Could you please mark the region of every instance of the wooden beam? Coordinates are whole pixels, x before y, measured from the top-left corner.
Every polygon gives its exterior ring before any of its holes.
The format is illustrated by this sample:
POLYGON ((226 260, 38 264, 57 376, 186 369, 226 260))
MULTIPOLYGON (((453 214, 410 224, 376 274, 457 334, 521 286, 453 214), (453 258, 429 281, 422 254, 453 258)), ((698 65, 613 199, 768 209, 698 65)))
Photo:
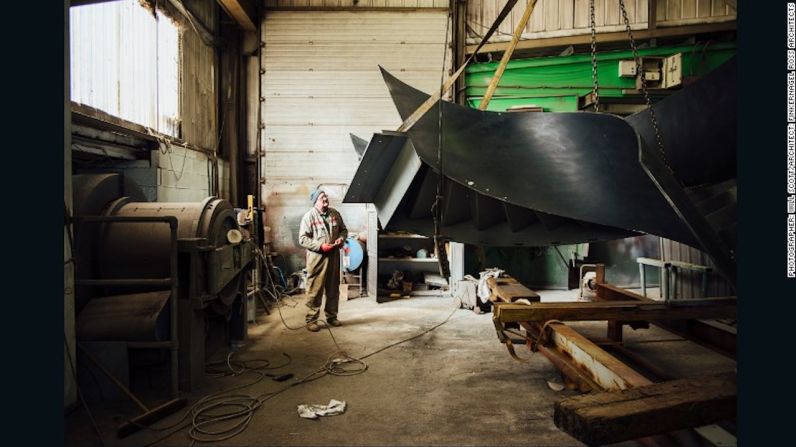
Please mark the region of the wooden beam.
MULTIPOLYGON (((505 278, 488 278, 486 282, 492 293, 492 301, 502 301, 506 303, 511 303, 519 299, 526 299, 532 302, 540 302, 540 295, 524 286, 515 279, 510 277, 505 278)), ((518 322, 522 320, 514 320, 518 322)), ((520 306, 525 306, 521 304, 520 306)))
POLYGON ((559 350, 569 356, 581 371, 585 372, 601 389, 609 391, 616 391, 629 388, 648 385, 652 382, 608 353, 573 329, 561 323, 548 324, 553 345, 559 350))
MULTIPOLYGON (((721 354, 734 359, 736 355, 736 333, 733 327, 712 321, 704 319, 691 319, 684 321, 658 320, 650 321, 655 325, 675 334, 681 336, 721 354)), ((658 302, 627 290, 611 285, 597 283, 597 300, 613 301, 634 300, 644 302, 658 302)))
POLYGON ((709 424, 736 417, 736 376, 733 372, 708 376, 677 380, 611 393, 595 393, 567 398, 555 404, 554 415, 555 425, 578 440, 588 445, 599 445, 610 444, 660 433, 709 424))
POLYGON ((229 15, 246 31, 256 31, 257 28, 254 22, 256 19, 256 13, 252 8, 252 3, 239 0, 218 0, 219 3, 227 13, 229 15))
POLYGON ((636 301, 658 303, 660 302, 633 292, 626 289, 620 288, 613 285, 598 282, 596 291, 597 299, 601 301, 636 301))
MULTIPOLYGON (((633 36, 636 41, 649 39, 673 37, 710 33, 733 31, 737 29, 736 20, 727 22, 671 27, 660 27, 650 30, 633 30, 633 36)), ((572 36, 540 38, 519 41, 515 50, 524 50, 557 47, 565 47, 571 45, 586 45, 590 43, 590 34, 572 36)), ((627 41, 627 31, 615 32, 599 33, 596 37, 600 43, 627 41)), ((508 42, 485 44, 478 52, 485 53, 504 52, 508 47, 508 42)), ((467 54, 471 54, 477 46, 469 44, 466 48, 467 54)))
POLYGON ((632 300, 620 301, 588 302, 537 302, 529 304, 505 304, 496 309, 494 317, 503 323, 524 321, 533 322, 543 322, 551 320, 570 321, 599 321, 606 320, 625 321, 676 320, 733 318, 737 315, 736 298, 714 298, 708 299, 675 301, 670 303, 658 302, 651 303, 632 300))
POLYGON ((538 0, 528 0, 525 10, 518 24, 516 26, 512 38, 504 52, 500 62, 495 72, 479 105, 479 110, 486 110, 491 99, 510 59, 514 50, 517 45, 538 0))
POLYGON ((559 350, 540 345, 537 350, 543 355, 572 383, 577 387, 578 391, 585 393, 595 390, 600 390, 600 386, 587 374, 582 370, 573 364, 572 359, 560 352, 559 350))

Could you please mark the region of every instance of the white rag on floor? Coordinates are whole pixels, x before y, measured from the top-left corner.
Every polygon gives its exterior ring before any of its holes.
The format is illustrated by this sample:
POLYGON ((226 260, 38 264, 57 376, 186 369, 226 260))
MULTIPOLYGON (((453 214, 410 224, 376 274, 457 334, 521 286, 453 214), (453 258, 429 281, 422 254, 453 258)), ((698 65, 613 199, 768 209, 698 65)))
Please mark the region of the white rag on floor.
POLYGON ((304 404, 298 405, 298 413, 301 418, 316 419, 320 416, 329 416, 341 414, 345 411, 346 406, 346 402, 333 399, 331 399, 328 405, 312 404, 304 404))
POLYGON ((497 268, 491 268, 484 271, 480 272, 480 276, 477 289, 477 294, 482 303, 486 303, 489 299, 491 292, 488 285, 487 286, 486 280, 491 277, 499 278, 505 271, 497 268))

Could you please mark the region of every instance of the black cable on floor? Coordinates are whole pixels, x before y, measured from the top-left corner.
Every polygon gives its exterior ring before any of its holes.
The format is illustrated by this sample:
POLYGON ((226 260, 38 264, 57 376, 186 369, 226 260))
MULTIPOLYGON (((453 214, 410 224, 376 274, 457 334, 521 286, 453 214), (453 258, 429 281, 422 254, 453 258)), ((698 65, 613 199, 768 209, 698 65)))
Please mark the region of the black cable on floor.
MULTIPOLYGON (((253 360, 267 363, 258 367, 249 366, 252 360, 233 360, 234 353, 228 354, 225 362, 216 362, 207 365, 212 368, 224 364, 227 368, 222 371, 217 370, 209 372, 216 377, 252 373, 258 375, 257 379, 249 383, 228 388, 204 397, 188 409, 180 420, 167 427, 148 427, 154 430, 171 430, 170 432, 146 445, 148 447, 158 443, 187 428, 192 447, 196 442, 220 442, 233 438, 246 430, 253 419, 254 412, 261 408, 267 401, 292 388, 321 378, 327 375, 340 376, 350 376, 364 373, 368 367, 364 359, 406 342, 416 339, 438 328, 448 322, 456 311, 461 307, 461 301, 457 298, 457 304, 446 318, 441 322, 411 337, 390 344, 359 358, 348 355, 340 346, 328 324, 321 322, 323 328, 327 329, 335 346, 338 350, 327 358, 326 362, 319 368, 300 379, 275 391, 254 396, 243 394, 230 395, 226 393, 255 385, 268 376, 261 370, 281 368, 290 363, 289 354, 283 353, 289 363, 272 368, 267 360, 253 360), (183 423, 190 414, 192 420, 183 423), (219 424, 221 428, 211 429, 219 424)), ((281 322, 285 328, 293 331, 305 329, 306 325, 299 327, 292 327, 287 324, 281 311, 282 302, 285 295, 273 286, 274 290, 263 289, 274 296, 281 322)))

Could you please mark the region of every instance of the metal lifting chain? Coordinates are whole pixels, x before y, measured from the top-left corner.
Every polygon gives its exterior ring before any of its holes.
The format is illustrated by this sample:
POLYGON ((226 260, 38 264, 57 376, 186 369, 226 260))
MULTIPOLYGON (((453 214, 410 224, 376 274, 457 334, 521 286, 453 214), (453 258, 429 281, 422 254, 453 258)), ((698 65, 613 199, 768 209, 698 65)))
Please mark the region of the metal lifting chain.
POLYGON ((595 0, 589 0, 590 21, 591 31, 591 50, 592 66, 593 88, 592 97, 593 95, 593 105, 595 113, 599 111, 599 89, 597 71, 596 44, 596 32, 595 9, 595 0))
POLYGON ((657 118, 647 90, 647 85, 637 48, 632 33, 624 2, 624 0, 619 0, 619 5, 629 39, 635 63, 637 73, 640 77, 641 83, 641 87, 650 115, 651 121, 655 134, 657 146, 664 164, 671 173, 674 174, 668 162, 657 118))

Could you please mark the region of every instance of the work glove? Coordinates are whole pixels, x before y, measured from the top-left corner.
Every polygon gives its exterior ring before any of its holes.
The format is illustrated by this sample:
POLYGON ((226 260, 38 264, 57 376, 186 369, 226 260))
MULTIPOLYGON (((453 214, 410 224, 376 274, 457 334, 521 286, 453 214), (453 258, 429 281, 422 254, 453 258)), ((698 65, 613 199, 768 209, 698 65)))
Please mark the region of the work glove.
POLYGON ((331 251, 334 247, 335 246, 327 243, 323 243, 321 246, 321 251, 325 253, 331 251))

